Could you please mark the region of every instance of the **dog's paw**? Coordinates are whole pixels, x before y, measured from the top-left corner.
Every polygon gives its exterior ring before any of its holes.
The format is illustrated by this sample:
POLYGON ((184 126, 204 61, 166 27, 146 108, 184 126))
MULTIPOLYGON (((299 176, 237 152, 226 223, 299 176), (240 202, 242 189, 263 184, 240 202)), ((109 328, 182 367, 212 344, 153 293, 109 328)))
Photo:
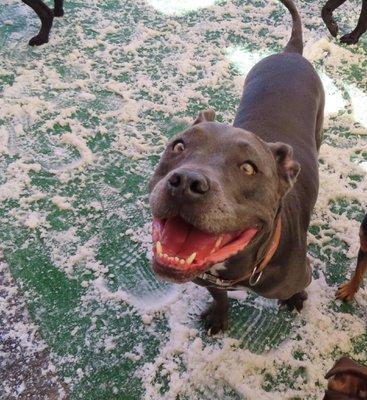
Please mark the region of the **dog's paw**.
POLYGON ((48 42, 48 36, 40 35, 36 35, 38 36, 34 36, 29 42, 29 45, 32 46, 39 46, 48 42))
POLYGON ((290 298, 286 300, 279 300, 278 302, 281 308, 285 307, 290 311, 297 310, 299 313, 303 308, 303 303, 307 300, 308 296, 306 292, 304 291, 300 291, 302 292, 297 293, 290 298))
POLYGON ((334 37, 336 37, 338 33, 339 28, 336 22, 333 18, 332 16, 332 12, 328 10, 324 9, 322 11, 322 18, 331 35, 334 37))
POLYGON ((349 45, 355 44, 359 41, 360 35, 354 31, 350 33, 345 35, 340 38, 340 42, 349 45))
POLYGON ((208 334, 214 335, 221 331, 223 332, 228 329, 228 309, 219 308, 216 303, 212 303, 201 315, 201 318, 204 324, 204 327, 208 334))
POLYGON ((58 17, 60 17, 64 16, 64 10, 62 9, 53 9, 53 16, 58 17))
POLYGON ((344 302, 352 301, 358 289, 359 288, 354 286, 352 282, 348 282, 339 287, 336 293, 336 298, 343 301, 344 302))

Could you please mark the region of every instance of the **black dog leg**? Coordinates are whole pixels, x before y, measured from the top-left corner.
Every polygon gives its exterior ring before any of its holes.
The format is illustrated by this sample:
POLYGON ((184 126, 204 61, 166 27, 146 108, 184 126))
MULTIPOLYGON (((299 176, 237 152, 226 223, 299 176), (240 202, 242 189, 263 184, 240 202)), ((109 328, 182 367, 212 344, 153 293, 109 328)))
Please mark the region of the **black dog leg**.
POLYGON ((367 0, 363 0, 361 13, 356 27, 352 32, 341 37, 340 42, 347 44, 353 44, 357 43, 361 35, 366 32, 367 28, 367 0))
POLYGON ((63 0, 55 0, 54 3, 54 8, 53 13, 55 17, 62 17, 64 15, 63 4, 63 0))
POLYGON ((38 46, 48 42, 50 30, 51 30, 53 19, 53 14, 51 9, 40 0, 21 0, 33 9, 41 20, 41 28, 38 34, 29 41, 29 45, 34 46, 38 46))
POLYGON ((229 304, 228 300, 227 291, 222 289, 212 288, 207 288, 214 300, 206 310, 202 313, 201 317, 204 322, 205 329, 211 334, 215 334, 221 331, 227 330, 228 326, 228 314, 229 304))
POLYGON ((279 303, 281 307, 287 306, 285 307, 287 307, 289 311, 293 311, 295 309, 299 312, 303 309, 303 305, 304 301, 306 301, 308 297, 307 293, 304 291, 300 291, 302 292, 297 293, 290 298, 286 300, 279 300, 279 303))
POLYGON ((328 0, 326 4, 323 6, 321 14, 322 18, 330 33, 333 37, 336 37, 338 32, 338 26, 336 22, 333 18, 332 15, 333 11, 346 1, 347 0, 328 0))

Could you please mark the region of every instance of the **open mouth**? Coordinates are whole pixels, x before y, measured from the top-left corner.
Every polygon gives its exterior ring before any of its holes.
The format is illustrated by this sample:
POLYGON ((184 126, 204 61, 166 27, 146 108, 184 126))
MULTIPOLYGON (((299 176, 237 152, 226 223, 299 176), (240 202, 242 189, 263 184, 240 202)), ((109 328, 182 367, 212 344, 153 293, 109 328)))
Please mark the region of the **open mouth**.
POLYGON ((173 280, 177 282, 184 282, 190 280, 209 269, 213 265, 224 261, 235 255, 244 249, 250 242, 257 232, 256 228, 250 228, 246 230, 231 233, 215 234, 208 233, 200 230, 185 221, 185 220, 178 216, 164 220, 153 219, 153 246, 154 258, 153 269, 162 278, 168 280, 173 280))

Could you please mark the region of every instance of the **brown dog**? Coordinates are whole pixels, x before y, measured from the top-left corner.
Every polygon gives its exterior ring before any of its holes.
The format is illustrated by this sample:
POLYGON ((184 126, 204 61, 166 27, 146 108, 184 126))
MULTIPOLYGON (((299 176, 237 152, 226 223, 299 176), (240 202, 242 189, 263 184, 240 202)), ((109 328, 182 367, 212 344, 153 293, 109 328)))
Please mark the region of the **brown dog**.
MULTIPOLYGON (((353 44, 357 43, 362 34, 366 32, 367 28, 367 0, 362 0, 362 7, 358 23, 355 29, 350 33, 345 35, 340 38, 340 42, 347 44, 353 44)), ((328 0, 322 9, 322 16, 323 20, 332 36, 336 38, 338 31, 338 26, 332 15, 333 11, 345 2, 347 0, 328 0)))
POLYGON ((337 361, 331 370, 326 374, 325 378, 329 380, 328 385, 328 389, 325 393, 325 396, 323 400, 336 400, 367 399, 367 367, 359 364, 346 357, 344 357, 337 361))
POLYGON ((358 255, 357 264, 355 272, 349 281, 340 287, 337 292, 336 297, 341 300, 345 301, 349 301, 353 299, 355 294, 358 290, 363 280, 363 278, 367 270, 367 214, 366 214, 361 224, 359 235, 360 237, 360 249, 358 255))
POLYGON ((38 34, 29 40, 29 45, 34 46, 38 46, 48 42, 49 38, 49 34, 51 29, 54 17, 60 17, 64 15, 63 6, 63 0, 54 0, 54 9, 52 10, 41 0, 21 0, 26 4, 33 9, 41 20, 41 28, 38 34))

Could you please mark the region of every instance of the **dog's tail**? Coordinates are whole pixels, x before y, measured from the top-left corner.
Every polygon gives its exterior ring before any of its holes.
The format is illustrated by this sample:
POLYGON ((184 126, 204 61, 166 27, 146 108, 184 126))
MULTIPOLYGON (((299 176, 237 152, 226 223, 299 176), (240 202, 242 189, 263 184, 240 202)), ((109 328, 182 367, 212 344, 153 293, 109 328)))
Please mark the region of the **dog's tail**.
POLYGON ((294 52, 302 54, 303 50, 302 28, 302 24, 300 16, 296 7, 293 0, 280 0, 283 5, 288 9, 292 17, 293 24, 292 29, 291 37, 286 46, 284 50, 286 52, 294 52))

